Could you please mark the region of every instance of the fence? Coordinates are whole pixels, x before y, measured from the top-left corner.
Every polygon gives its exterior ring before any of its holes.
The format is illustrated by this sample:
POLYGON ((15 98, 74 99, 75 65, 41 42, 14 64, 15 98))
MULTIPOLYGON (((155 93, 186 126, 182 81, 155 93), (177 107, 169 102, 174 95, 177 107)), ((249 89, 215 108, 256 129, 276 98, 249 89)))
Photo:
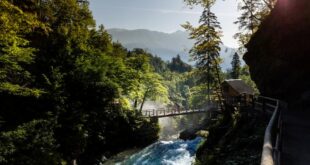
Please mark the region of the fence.
POLYGON ((215 103, 211 103, 206 107, 202 109, 187 109, 179 108, 165 109, 167 108, 153 109, 143 110, 142 113, 143 116, 146 117, 163 117, 170 116, 183 115, 187 114, 196 113, 205 112, 211 109, 213 109, 217 110, 218 108, 218 103, 214 102, 215 103))
POLYGON ((265 113, 272 113, 272 116, 265 131, 263 148, 261 160, 261 165, 280 165, 281 156, 282 126, 282 113, 281 109, 285 108, 286 107, 285 103, 279 100, 272 98, 260 96, 258 96, 253 103, 254 109, 263 111, 265 113))

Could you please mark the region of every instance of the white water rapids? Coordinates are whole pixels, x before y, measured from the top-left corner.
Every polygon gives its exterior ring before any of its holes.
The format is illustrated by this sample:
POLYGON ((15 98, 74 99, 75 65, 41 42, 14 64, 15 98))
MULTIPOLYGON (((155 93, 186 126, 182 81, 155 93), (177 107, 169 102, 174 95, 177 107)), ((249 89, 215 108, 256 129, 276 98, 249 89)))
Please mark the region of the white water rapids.
MULTIPOLYGON (((195 159, 195 155, 199 144, 203 140, 200 136, 192 140, 186 140, 186 141, 178 139, 180 132, 186 129, 190 129, 194 126, 196 126, 200 123, 206 118, 207 114, 191 114, 191 115, 171 117, 160 118, 158 121, 161 129, 159 133, 160 139, 158 141, 139 151, 130 151, 122 153, 117 157, 109 160, 103 165, 110 165, 114 164, 119 165, 190 165, 194 163, 195 159)), ((162 105, 153 103, 151 102, 147 102, 145 108, 161 108, 162 105)))
POLYGON ((189 165, 193 163, 195 159, 195 155, 197 148, 198 144, 202 141, 202 138, 198 137, 196 139, 192 140, 185 141, 181 140, 163 141, 159 141, 145 148, 141 151, 131 156, 126 160, 120 163, 115 163, 118 165, 189 165))

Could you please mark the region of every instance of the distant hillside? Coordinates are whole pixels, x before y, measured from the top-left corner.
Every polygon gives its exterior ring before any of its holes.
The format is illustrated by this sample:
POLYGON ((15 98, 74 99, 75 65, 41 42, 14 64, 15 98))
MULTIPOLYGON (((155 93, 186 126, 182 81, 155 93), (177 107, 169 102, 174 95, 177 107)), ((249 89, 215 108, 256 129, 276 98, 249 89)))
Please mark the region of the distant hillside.
MULTIPOLYGON (((170 60, 178 54, 179 54, 182 60, 191 64, 194 64, 194 62, 189 62, 190 58, 188 52, 194 44, 193 40, 188 39, 189 36, 187 32, 179 31, 172 33, 166 33, 141 29, 134 30, 118 29, 108 29, 108 33, 112 34, 113 41, 117 41, 123 44, 126 48, 130 49, 137 48, 142 48, 147 50, 153 54, 158 56, 162 58, 162 59, 166 61, 170 60)), ((222 45, 221 48, 221 57, 225 60, 221 67, 225 70, 230 67, 230 64, 232 57, 236 50, 222 45)))

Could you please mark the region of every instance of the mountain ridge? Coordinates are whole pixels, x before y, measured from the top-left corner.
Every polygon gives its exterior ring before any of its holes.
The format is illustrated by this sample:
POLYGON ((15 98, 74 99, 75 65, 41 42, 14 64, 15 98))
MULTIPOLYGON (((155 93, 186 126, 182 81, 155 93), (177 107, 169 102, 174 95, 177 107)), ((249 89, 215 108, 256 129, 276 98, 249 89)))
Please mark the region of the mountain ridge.
MULTIPOLYGON (((135 29, 131 30, 118 28, 112 28, 107 30, 112 37, 113 42, 119 42, 125 47, 130 50, 136 48, 140 48, 145 49, 154 55, 161 57, 165 61, 170 61, 171 59, 179 54, 182 60, 194 66, 194 62, 190 60, 190 57, 188 52, 194 44, 195 40, 190 40, 188 32, 179 30, 171 33, 162 32, 145 29, 135 29)), ((229 69, 232 56, 236 51, 236 49, 228 47, 224 45, 221 45, 221 50, 220 54, 224 61, 221 65, 222 69, 225 70, 229 69)))

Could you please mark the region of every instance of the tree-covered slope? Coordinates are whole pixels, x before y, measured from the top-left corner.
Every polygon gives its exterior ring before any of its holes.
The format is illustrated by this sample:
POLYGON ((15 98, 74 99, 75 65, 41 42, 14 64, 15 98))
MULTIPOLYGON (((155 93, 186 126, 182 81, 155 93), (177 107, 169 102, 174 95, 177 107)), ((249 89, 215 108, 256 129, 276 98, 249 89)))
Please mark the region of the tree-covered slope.
MULTIPOLYGON (((194 63, 190 61, 189 50, 193 47, 194 41, 189 39, 189 33, 182 31, 177 31, 173 33, 166 33, 154 31, 143 29, 132 30, 120 29, 108 29, 108 33, 113 37, 113 41, 117 41, 123 44, 126 48, 130 49, 137 48, 147 49, 151 53, 160 57, 165 61, 171 60, 171 59, 179 54, 182 60, 187 63, 194 64, 194 63)), ((224 60, 222 66, 224 71, 230 67, 230 63, 233 55, 236 51, 236 49, 228 47, 224 45, 221 45, 221 50, 220 55, 224 60)))

